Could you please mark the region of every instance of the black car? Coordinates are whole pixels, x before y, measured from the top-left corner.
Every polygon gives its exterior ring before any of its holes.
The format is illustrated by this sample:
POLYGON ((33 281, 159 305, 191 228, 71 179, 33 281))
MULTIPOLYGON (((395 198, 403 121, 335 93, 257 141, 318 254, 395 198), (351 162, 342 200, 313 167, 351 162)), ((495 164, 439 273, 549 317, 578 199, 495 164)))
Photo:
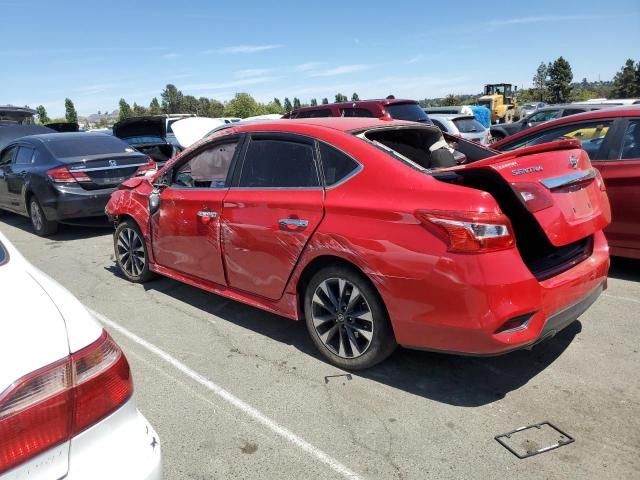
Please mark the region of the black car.
POLYGON ((8 143, 0 152, 0 210, 7 210, 30 217, 35 231, 39 236, 46 236, 56 232, 59 223, 91 223, 85 219, 105 216, 104 209, 111 194, 119 183, 133 176, 157 169, 155 162, 147 156, 137 151, 121 140, 109 135, 86 133, 50 133, 17 138, 8 143))
POLYGON ((538 124, 559 118, 589 111, 612 107, 607 105, 595 104, 567 104, 565 105, 554 105, 541 108, 516 122, 493 125, 489 128, 493 142, 499 141, 509 136, 538 124))

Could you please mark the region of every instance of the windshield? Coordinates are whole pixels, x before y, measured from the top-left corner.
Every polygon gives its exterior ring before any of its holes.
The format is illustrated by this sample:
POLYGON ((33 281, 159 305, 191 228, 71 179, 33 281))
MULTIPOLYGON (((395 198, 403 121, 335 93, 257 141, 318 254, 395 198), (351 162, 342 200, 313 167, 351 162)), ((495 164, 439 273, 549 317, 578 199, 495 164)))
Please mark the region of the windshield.
POLYGON ((480 100, 478 101, 478 105, 486 107, 490 109, 491 109, 491 105, 492 101, 489 99, 485 100, 480 100))
POLYGON ((47 140, 45 144, 48 149, 56 158, 62 158, 109 154, 116 154, 131 153, 136 151, 121 140, 112 136, 100 134, 80 134, 69 137, 63 136, 66 134, 57 134, 62 138, 51 138, 47 140))
POLYGON ((418 104, 410 103, 406 104, 392 104, 385 107, 392 118, 399 120, 405 120, 426 123, 430 123, 430 119, 418 104))
POLYGON ((471 133, 482 132, 486 129, 474 118, 458 118, 453 120, 453 124, 454 123, 458 129, 460 133, 471 133))

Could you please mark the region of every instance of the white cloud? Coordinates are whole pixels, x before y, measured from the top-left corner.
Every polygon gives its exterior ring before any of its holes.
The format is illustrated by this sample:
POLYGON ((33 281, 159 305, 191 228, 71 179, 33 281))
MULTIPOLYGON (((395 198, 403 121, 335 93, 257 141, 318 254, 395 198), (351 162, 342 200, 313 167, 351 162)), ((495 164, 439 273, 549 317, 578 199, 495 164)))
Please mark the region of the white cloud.
POLYGON ((492 27, 500 26, 539 23, 586 20, 602 19, 604 17, 600 15, 547 15, 543 16, 532 16, 493 20, 485 23, 485 25, 492 27))
POLYGON ((321 67, 325 65, 327 63, 323 62, 305 62, 307 63, 300 64, 293 67, 294 70, 299 71, 308 71, 316 69, 321 67))
POLYGON ((167 53, 163 55, 162 54, 162 58, 171 60, 174 59, 181 57, 181 54, 175 53, 167 53))
POLYGON ((425 57, 424 56, 423 54, 418 54, 411 58, 407 61, 404 63, 409 64, 413 64, 418 63, 423 61, 425 57))
POLYGON ((253 69, 247 69, 241 70, 234 72, 235 76, 240 78, 255 77, 267 74, 271 71, 271 69, 261 68, 263 69, 257 68, 253 69))
POLYGON ((316 77, 324 77, 341 75, 346 74, 353 73, 361 71, 366 70, 372 67, 371 65, 363 64, 355 64, 351 65, 344 65, 336 67, 321 71, 314 72, 309 76, 316 77))
POLYGON ((206 50, 199 52, 202 54, 210 54, 214 53, 227 54, 249 54, 272 50, 275 49, 281 48, 284 46, 277 44, 266 44, 264 45, 241 45, 225 47, 217 49, 212 49, 206 50))

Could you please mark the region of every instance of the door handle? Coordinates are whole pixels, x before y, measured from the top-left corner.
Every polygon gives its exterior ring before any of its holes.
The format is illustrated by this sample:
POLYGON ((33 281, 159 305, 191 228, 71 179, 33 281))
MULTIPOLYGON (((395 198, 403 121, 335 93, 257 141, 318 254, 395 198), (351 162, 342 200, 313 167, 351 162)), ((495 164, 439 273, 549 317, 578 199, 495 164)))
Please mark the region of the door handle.
POLYGON ((301 230, 305 229, 308 225, 308 220, 302 219, 285 218, 278 221, 280 228, 286 230, 301 230))
POLYGON ((197 212, 197 216, 203 218, 216 218, 217 216, 217 212, 201 210, 197 212))

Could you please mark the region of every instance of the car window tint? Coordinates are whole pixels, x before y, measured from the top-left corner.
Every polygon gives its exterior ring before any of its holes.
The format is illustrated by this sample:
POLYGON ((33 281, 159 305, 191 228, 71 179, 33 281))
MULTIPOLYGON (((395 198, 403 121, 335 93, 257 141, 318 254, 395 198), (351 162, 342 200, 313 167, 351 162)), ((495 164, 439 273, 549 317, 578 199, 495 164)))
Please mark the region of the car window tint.
POLYGON ((640 120, 633 120, 628 124, 623 137, 623 145, 620 154, 620 159, 640 159, 640 120))
POLYGON ((300 119, 301 118, 316 118, 329 117, 333 115, 330 109, 317 109, 319 110, 314 110, 302 111, 295 114, 294 118, 300 119))
POLYGON ((343 117, 361 117, 374 118, 374 114, 370 110, 363 108, 344 108, 340 110, 343 117))
POLYGON ((237 146, 237 142, 233 142, 216 145, 205 149, 196 154, 176 172, 171 186, 185 188, 224 188, 227 186, 226 181, 228 174, 237 146))
POLYGON ((313 155, 312 145, 282 140, 255 139, 250 142, 247 150, 239 182, 239 187, 270 188, 278 187, 283 188, 320 186, 313 155))
POLYGON ((390 116, 394 119, 403 120, 414 121, 426 123, 430 122, 429 118, 427 115, 417 103, 410 103, 406 104, 390 104, 385 107, 390 116))
POLYGON ((15 158, 15 164, 26 165, 31 165, 33 162, 34 154, 35 150, 32 148, 21 146, 18 149, 17 154, 15 158))
POLYGON ((325 180, 326 185, 330 186, 340 182, 358 168, 359 164, 345 154, 334 148, 321 142, 320 147, 320 152, 325 180))
POLYGON ((533 145, 545 143, 565 138, 572 138, 580 141, 583 149, 587 152, 592 160, 603 160, 604 153, 601 148, 605 138, 609 131, 612 121, 583 122, 576 124, 565 125, 542 131, 536 133, 509 145, 505 145, 501 150, 506 151, 533 145))
POLYGON ((535 123, 548 121, 560 117, 561 110, 549 110, 547 111, 539 112, 534 114, 529 118, 528 123, 535 123))
POLYGON ((45 144, 48 150, 57 158, 65 158, 83 156, 134 152, 133 148, 122 140, 113 136, 101 134, 83 134, 62 134, 53 136, 45 140, 45 144), (68 137, 65 135, 74 135, 68 137))
POLYGON ((582 113, 586 110, 582 109, 565 109, 562 114, 563 118, 564 117, 572 115, 579 113, 582 113))
POLYGON ((474 118, 459 118, 453 120, 453 122, 461 133, 473 133, 482 132, 486 129, 474 118))
POLYGON ((10 147, 4 150, 0 158, 0 165, 2 165, 9 164, 12 160, 15 153, 17 147, 13 146, 15 147, 10 147))

